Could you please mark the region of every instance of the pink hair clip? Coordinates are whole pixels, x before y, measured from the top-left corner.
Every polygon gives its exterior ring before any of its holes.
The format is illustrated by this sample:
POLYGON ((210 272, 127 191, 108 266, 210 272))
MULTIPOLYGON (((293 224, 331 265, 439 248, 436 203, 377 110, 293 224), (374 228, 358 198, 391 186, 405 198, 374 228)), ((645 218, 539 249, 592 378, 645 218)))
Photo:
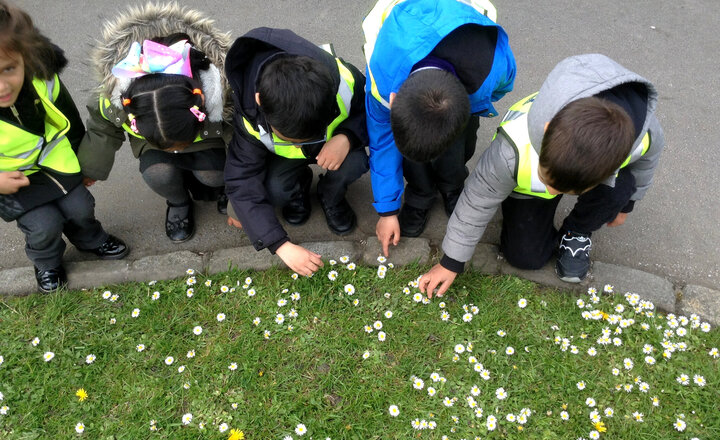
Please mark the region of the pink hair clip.
POLYGON ((132 131, 136 134, 139 134, 139 129, 138 131, 136 119, 134 115, 130 113, 129 115, 128 113, 128 117, 130 120, 130 127, 132 131))
POLYGON ((205 120, 206 118, 206 114, 200 110, 198 106, 194 106, 189 109, 197 119, 197 120, 201 122, 205 120))

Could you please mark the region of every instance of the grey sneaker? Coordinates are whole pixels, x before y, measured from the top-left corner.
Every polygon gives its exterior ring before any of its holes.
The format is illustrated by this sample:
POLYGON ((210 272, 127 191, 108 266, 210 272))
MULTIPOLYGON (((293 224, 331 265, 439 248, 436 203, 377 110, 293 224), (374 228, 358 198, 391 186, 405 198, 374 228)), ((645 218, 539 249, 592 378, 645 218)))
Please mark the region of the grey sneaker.
POLYGON ((590 267, 590 260, 589 253, 591 249, 592 242, 589 236, 568 231, 561 239, 558 248, 558 255, 556 263, 556 272, 560 279, 566 282, 573 283, 579 283, 586 277, 590 267))

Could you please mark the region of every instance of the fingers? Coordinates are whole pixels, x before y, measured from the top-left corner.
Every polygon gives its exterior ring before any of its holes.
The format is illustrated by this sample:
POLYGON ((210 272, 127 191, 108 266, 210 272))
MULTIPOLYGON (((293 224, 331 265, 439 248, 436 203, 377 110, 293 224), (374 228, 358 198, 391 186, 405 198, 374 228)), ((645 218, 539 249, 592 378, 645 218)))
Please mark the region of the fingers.
POLYGON ((425 293, 426 291, 426 287, 429 283, 430 282, 430 278, 427 273, 423 275, 422 275, 419 281, 419 285, 418 286, 421 293, 425 293))
POLYGON ((383 251, 384 256, 387 257, 389 256, 389 247, 390 239, 389 237, 385 238, 379 238, 379 239, 382 245, 383 251))
POLYGON ((393 245, 396 246, 397 246, 400 240, 400 234, 396 233, 394 233, 393 236, 393 245))

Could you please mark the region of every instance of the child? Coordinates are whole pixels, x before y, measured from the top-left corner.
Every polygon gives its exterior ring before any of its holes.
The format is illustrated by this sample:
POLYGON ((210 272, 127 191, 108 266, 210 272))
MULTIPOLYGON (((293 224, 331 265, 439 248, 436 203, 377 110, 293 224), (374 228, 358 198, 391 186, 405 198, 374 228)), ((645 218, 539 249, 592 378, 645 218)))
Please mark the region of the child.
POLYGON ((556 66, 545 81, 539 92, 522 100, 510 108, 488 150, 483 153, 461 196, 450 222, 442 245, 446 256, 420 280, 420 288, 430 296, 437 287, 439 297, 444 293, 469 259, 498 205, 502 205, 503 218, 500 249, 509 263, 521 269, 540 269, 557 250, 556 272, 563 281, 578 282, 585 278, 590 266, 591 233, 607 223, 609 227, 622 225, 637 200, 641 200, 649 187, 664 144, 663 132, 655 115, 658 94, 650 82, 602 55, 590 54, 567 58, 556 66), (560 194, 578 194, 577 203, 563 223, 560 235, 554 227, 553 221, 560 194))
POLYGON ((367 64, 366 102, 370 143, 370 167, 375 209, 380 216, 375 231, 387 257, 389 244, 397 245, 401 236, 417 237, 424 231, 429 211, 439 190, 443 199, 445 211, 448 216, 452 213, 468 173, 465 164, 474 154, 479 116, 492 117, 497 114, 492 104, 512 89, 515 73, 515 63, 505 31, 494 22, 496 13, 492 3, 484 0, 380 0, 363 23, 366 41, 364 48, 367 64), (400 210, 404 176, 407 181, 404 204, 400 210))
POLYGON ((256 249, 267 248, 278 255, 292 270, 302 275, 310 275, 323 265, 319 255, 292 243, 275 216, 273 205, 281 206, 284 219, 293 226, 304 223, 310 216, 309 193, 313 175, 308 165, 315 163, 327 170, 317 185, 318 197, 329 227, 337 235, 349 234, 356 225, 356 217, 345 197, 347 186, 368 170, 367 157, 364 147, 367 143, 363 87, 365 78, 357 69, 290 31, 282 29, 257 28, 238 38, 228 53, 226 67, 235 102, 235 134, 231 143, 225 173, 227 193, 239 221, 229 218, 229 225, 242 226, 256 249))
POLYGON ((66 273, 62 265, 62 258, 66 245, 62 238, 63 232, 79 250, 94 253, 102 259, 122 259, 129 251, 123 241, 107 233, 94 217, 94 198, 82 184, 81 170, 74 151, 83 135, 84 128, 77 109, 70 95, 57 75, 67 63, 63 51, 38 32, 28 14, 3 0, 0 0, 0 215, 7 222, 15 220, 26 238, 26 254, 33 263, 38 288, 45 293, 56 291, 67 283, 66 273))
POLYGON ((225 215, 227 200, 224 196, 223 170, 225 159, 226 141, 230 139, 231 127, 224 122, 223 113, 230 118, 231 112, 225 109, 225 80, 221 74, 229 40, 228 35, 218 31, 211 21, 198 12, 171 4, 149 4, 139 8, 132 8, 104 26, 103 38, 94 52, 94 65, 102 80, 100 88, 88 101, 89 116, 87 133, 80 146, 78 155, 87 184, 107 179, 114 161, 114 155, 128 136, 134 157, 139 158, 139 168, 145 181, 151 189, 167 201, 165 232, 169 239, 177 243, 187 241, 194 235, 195 227, 191 194, 196 199, 218 199, 218 210, 225 215))

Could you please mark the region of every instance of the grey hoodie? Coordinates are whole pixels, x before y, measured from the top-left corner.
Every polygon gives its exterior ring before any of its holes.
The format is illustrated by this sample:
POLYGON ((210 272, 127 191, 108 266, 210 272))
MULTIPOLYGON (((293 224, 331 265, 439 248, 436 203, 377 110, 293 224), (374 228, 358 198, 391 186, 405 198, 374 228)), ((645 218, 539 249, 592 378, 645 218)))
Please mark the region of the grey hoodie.
MULTIPOLYGON (((637 190, 630 199, 634 201, 641 199, 651 184, 654 172, 665 143, 663 133, 655 114, 657 102, 657 93, 653 85, 642 77, 626 69, 604 55, 596 54, 586 54, 568 58, 560 62, 546 78, 527 116, 529 135, 532 145, 539 153, 546 124, 566 105, 575 100, 596 95, 619 85, 632 82, 645 85, 647 89, 647 108, 641 132, 634 142, 633 149, 639 144, 646 133, 650 132, 651 144, 646 154, 631 162, 626 168, 635 176, 637 190)), ((454 211, 448 223, 442 247, 446 257, 463 263, 471 259, 475 248, 498 207, 507 197, 525 198, 532 197, 512 192, 517 185, 517 174, 518 156, 511 142, 499 131, 488 149, 483 152, 475 169, 468 179, 454 211)), ((614 175, 603 184, 614 186, 614 175)))

